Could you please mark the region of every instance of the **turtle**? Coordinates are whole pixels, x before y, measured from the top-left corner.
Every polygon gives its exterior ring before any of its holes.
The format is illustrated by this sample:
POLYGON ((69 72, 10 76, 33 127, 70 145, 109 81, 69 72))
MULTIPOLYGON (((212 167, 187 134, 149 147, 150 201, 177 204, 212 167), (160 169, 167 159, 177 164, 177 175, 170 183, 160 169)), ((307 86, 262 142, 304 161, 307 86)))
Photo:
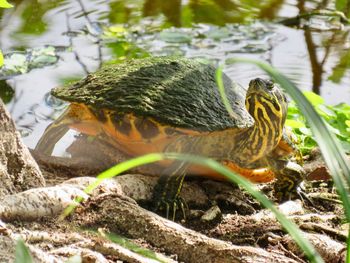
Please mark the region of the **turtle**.
MULTIPOLYGON (((279 200, 288 199, 296 190, 304 177, 304 171, 301 165, 291 159, 298 151, 284 127, 288 106, 286 96, 278 85, 271 80, 256 78, 250 81, 248 90, 235 83, 224 73, 222 78, 226 95, 234 114, 229 114, 224 105, 215 79, 216 67, 200 60, 181 57, 149 57, 140 59, 132 59, 120 64, 107 65, 74 84, 53 89, 51 95, 71 103, 63 114, 47 128, 35 149, 50 154, 55 144, 68 129, 74 129, 82 133, 94 136, 102 136, 107 141, 129 156, 137 156, 154 152, 173 152, 198 155, 212 158, 255 183, 268 182, 276 179, 274 189, 279 200)), ((186 174, 202 176, 217 179, 222 179, 217 173, 199 166, 178 161, 160 163, 162 170, 153 194, 153 201, 156 207, 171 204, 177 204, 183 181, 186 174)))

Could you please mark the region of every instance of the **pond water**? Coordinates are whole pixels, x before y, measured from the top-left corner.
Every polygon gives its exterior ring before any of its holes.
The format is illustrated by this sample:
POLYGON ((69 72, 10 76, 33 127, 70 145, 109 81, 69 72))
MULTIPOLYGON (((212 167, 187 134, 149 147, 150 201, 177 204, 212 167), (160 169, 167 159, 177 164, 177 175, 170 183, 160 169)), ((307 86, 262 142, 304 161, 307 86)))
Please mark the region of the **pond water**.
MULTIPOLYGON (((205 0, 207 1, 183 0, 164 1, 158 0, 131 0, 127 1, 81 0, 47 1, 22 0, 11 2, 16 7, 0 11, 0 47, 7 56, 5 61, 13 67, 7 72, 0 72, 0 95, 6 103, 28 147, 34 147, 47 125, 58 116, 65 104, 49 95, 50 90, 71 80, 78 79, 100 67, 103 62, 112 60, 117 62, 128 58, 152 55, 164 55, 175 54, 211 60, 221 65, 231 57, 247 57, 266 61, 284 73, 303 90, 311 90, 323 96, 329 104, 350 103, 350 55, 349 28, 342 25, 337 17, 316 16, 302 21, 297 27, 286 26, 279 22, 316 8, 326 8, 327 1, 285 0, 255 1, 205 0)), ((225 72, 235 81, 244 86, 253 78, 265 74, 253 66, 243 64, 225 65, 225 72)), ((296 21, 286 20, 289 24, 296 21)))

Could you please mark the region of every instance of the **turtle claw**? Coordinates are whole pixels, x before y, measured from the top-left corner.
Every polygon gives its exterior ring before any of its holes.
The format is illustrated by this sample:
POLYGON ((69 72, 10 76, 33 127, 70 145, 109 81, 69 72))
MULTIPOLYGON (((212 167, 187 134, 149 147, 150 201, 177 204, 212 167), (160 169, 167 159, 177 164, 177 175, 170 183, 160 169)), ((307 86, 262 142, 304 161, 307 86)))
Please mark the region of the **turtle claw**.
POLYGON ((154 187, 152 201, 153 199, 153 211, 158 211, 165 210, 166 218, 169 219, 170 211, 172 215, 172 220, 174 221, 176 217, 176 213, 179 208, 181 208, 183 214, 183 218, 186 218, 185 208, 187 206, 184 200, 179 196, 181 191, 183 182, 186 172, 188 166, 187 163, 180 161, 175 161, 171 166, 164 170, 162 176, 159 178, 157 183, 154 187))
POLYGON ((158 200, 153 207, 152 211, 165 211, 165 216, 167 219, 171 219, 173 221, 175 221, 177 210, 178 212, 179 208, 181 209, 184 221, 185 219, 186 221, 186 209, 188 208, 186 202, 180 197, 175 197, 174 199, 170 200, 165 200, 165 198, 162 198, 162 200, 158 200), (170 214, 171 214, 171 218, 170 218, 170 214))
POLYGON ((174 204, 173 209, 173 216, 172 220, 174 221, 175 220, 176 212, 178 208, 181 208, 181 211, 183 216, 183 220, 186 220, 186 210, 188 210, 188 208, 187 203, 182 199, 184 198, 178 197, 177 196, 177 200, 174 204))
POLYGON ((305 188, 304 188, 300 186, 301 187, 298 187, 296 192, 300 199, 303 203, 307 203, 305 201, 309 202, 309 204, 310 204, 314 207, 316 207, 315 203, 311 200, 305 191, 305 188))

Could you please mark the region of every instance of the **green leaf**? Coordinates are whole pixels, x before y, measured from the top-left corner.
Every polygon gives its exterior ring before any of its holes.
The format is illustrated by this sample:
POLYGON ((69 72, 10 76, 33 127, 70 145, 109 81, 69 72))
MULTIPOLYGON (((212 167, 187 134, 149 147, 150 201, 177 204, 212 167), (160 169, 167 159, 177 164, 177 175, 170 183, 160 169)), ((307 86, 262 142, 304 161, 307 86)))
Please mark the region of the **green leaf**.
POLYGON ((188 34, 184 32, 170 31, 163 31, 159 34, 159 38, 163 41, 170 43, 190 43, 192 39, 188 34))
POLYGON ((8 0, 0 0, 0 8, 11 8, 14 6, 10 4, 6 1, 8 0))
POLYGON ((345 103, 341 103, 339 104, 338 104, 334 106, 333 105, 333 110, 335 110, 341 112, 345 114, 349 114, 350 117, 350 105, 345 103))
POLYGON ((288 114, 292 116, 295 115, 299 115, 300 113, 297 107, 293 107, 292 108, 291 103, 288 108, 288 114))
POLYGON ((44 47, 40 48, 29 49, 25 51, 15 51, 9 52, 5 55, 4 60, 4 64, 0 71, 0 77, 11 77, 17 75, 26 73, 33 69, 42 67, 52 65, 58 61, 58 56, 57 56, 55 47, 49 46, 44 47))
MULTIPOLYGON (((311 135, 304 136, 306 135, 301 135, 300 137, 302 142, 299 147, 303 155, 305 154, 309 154, 312 149, 314 149, 317 144, 310 136, 311 135)), ((308 132, 311 133, 311 131, 308 132)))
POLYGON ((285 125, 290 127, 293 128, 300 128, 305 127, 305 123, 295 120, 291 119, 287 119, 285 125))
POLYGON ((350 126, 350 120, 346 120, 345 123, 349 128, 350 126))
POLYGON ((207 37, 216 40, 220 40, 224 38, 228 38, 231 34, 230 30, 229 29, 220 27, 221 28, 214 28, 209 31, 206 33, 207 37))
POLYGON ((349 126, 348 126, 347 122, 349 122, 349 117, 345 114, 341 112, 339 112, 336 119, 332 125, 332 126, 337 128, 340 132, 342 136, 346 137, 350 137, 350 133, 347 130, 349 126))
POLYGON ((310 129, 305 127, 301 127, 300 129, 299 127, 299 131, 303 134, 309 137, 312 136, 312 133, 310 129))
POLYGON ((304 91, 303 93, 305 97, 309 100, 312 105, 315 106, 322 104, 326 103, 325 102, 323 98, 315 93, 310 91, 304 91))
POLYGON ((336 118, 337 116, 335 112, 330 108, 332 107, 329 107, 323 104, 319 104, 321 105, 318 105, 316 110, 317 110, 319 114, 325 116, 327 118, 336 118))
MULTIPOLYGON (((328 129, 332 132, 337 135, 338 139, 340 139, 343 146, 345 145, 344 149, 346 153, 350 153, 349 148, 347 144, 343 142, 350 138, 350 127, 346 123, 346 121, 350 120, 350 105, 343 103, 334 106, 330 106, 325 104, 320 104, 323 101, 318 96, 310 92, 308 94, 314 102, 319 104, 318 105, 314 107, 317 112, 326 122, 328 129)), ((296 105, 294 101, 291 101, 289 104, 286 125, 287 126, 291 127, 301 143, 300 143, 299 147, 303 154, 309 154, 313 147, 317 146, 316 142, 312 139, 313 136, 309 127, 305 122, 304 119, 296 105), (313 143, 308 143, 311 141, 313 143)))
POLYGON ((7 54, 5 58, 5 63, 0 72, 0 76, 8 76, 22 74, 27 73, 29 69, 29 62, 28 62, 26 53, 22 52, 19 52, 11 54, 7 54))
POLYGON ((113 25, 104 30, 104 33, 105 37, 112 37, 118 39, 118 40, 125 39, 128 33, 127 29, 124 26, 120 25, 113 25))
POLYGON ((339 129, 334 127, 327 123, 325 123, 329 131, 330 131, 339 136, 341 136, 341 133, 339 129))
POLYGON ((29 250, 22 239, 19 239, 17 242, 15 250, 15 263, 32 263, 34 262, 29 250))
POLYGON ((2 52, 0 50, 0 68, 3 64, 4 60, 2 52))

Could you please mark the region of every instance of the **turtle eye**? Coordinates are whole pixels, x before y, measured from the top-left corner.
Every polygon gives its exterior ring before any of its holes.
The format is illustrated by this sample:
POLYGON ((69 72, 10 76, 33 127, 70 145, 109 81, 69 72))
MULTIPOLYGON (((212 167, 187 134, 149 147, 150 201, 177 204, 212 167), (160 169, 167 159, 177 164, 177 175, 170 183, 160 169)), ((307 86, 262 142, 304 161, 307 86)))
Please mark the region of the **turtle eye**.
POLYGON ((266 82, 266 86, 268 90, 272 90, 274 87, 274 82, 270 80, 267 80, 266 82))

